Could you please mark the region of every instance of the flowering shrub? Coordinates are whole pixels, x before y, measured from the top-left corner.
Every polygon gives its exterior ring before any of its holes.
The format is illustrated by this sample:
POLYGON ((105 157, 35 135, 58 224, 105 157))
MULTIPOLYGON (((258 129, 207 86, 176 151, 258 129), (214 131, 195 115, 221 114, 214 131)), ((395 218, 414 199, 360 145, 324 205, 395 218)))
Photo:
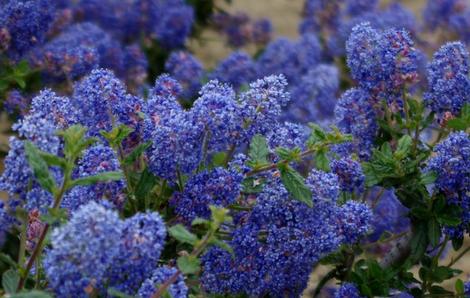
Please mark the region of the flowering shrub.
POLYGON ((82 1, 5 0, 0 9, 0 48, 4 67, 0 74, 0 86, 6 109, 16 113, 0 186, 9 198, 0 204, 0 269, 2 273, 2 293, 9 297, 294 297, 303 295, 342 297, 466 297, 470 292, 464 273, 453 266, 470 250, 463 240, 470 232, 470 99, 469 55, 463 25, 469 8, 458 1, 430 1, 425 9, 425 30, 411 12, 396 3, 383 8, 378 1, 344 0, 340 1, 306 0, 299 39, 279 38, 271 41, 271 27, 265 19, 253 22, 244 15, 215 14, 204 19, 204 7, 178 0, 82 1), (264 50, 253 57, 239 48, 210 71, 184 47, 193 23, 218 25, 235 48, 252 42, 264 50), (447 42, 438 47, 428 63, 421 36, 438 29, 463 37, 461 42, 447 42), (313 288, 306 291, 310 277, 321 264, 330 269, 313 288), (443 263, 442 256, 450 249, 457 251, 450 263, 443 263), (454 279, 455 289, 444 288, 442 282, 454 279), (338 286, 330 289, 328 282, 335 280, 338 286))

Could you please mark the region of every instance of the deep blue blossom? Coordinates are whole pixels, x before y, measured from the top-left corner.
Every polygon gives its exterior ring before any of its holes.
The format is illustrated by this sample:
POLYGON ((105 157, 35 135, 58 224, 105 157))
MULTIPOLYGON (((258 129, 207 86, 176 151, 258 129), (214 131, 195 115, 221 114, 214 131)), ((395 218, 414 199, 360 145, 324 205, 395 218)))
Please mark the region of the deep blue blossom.
POLYGON ((439 113, 450 112, 457 115, 464 104, 470 102, 469 91, 470 93, 469 64, 469 54, 465 46, 459 42, 452 42, 444 45, 435 53, 433 59, 428 66, 428 79, 429 89, 424 96, 424 103, 435 112, 439 113))
POLYGON ((354 201, 349 201, 340 207, 338 214, 338 218, 340 222, 340 228, 342 239, 344 243, 352 244, 356 242, 371 229, 372 213, 371 209, 366 204, 354 201))
POLYGON ((435 182, 435 186, 446 198, 448 204, 454 204, 462 208, 461 217, 461 224, 457 227, 452 227, 448 228, 448 232, 451 236, 459 238, 463 237, 463 233, 467 228, 470 221, 470 199, 469 195, 470 187, 470 137, 464 132, 451 133, 448 138, 439 143, 434 149, 435 155, 430 159, 427 167, 427 171, 432 171, 437 174, 437 178, 435 182))
POLYGON ((186 183, 183 191, 175 194, 171 201, 171 205, 175 207, 175 212, 185 223, 190 224, 196 217, 209 218, 211 213, 208 205, 214 205, 220 207, 226 207, 234 203, 239 195, 241 188, 241 184, 243 177, 240 173, 228 170, 219 167, 209 171, 205 170, 191 177, 186 183))
POLYGON ((202 64, 194 56, 187 52, 183 51, 175 51, 170 55, 165 64, 165 70, 183 86, 183 97, 186 99, 190 99, 197 94, 202 84, 201 81, 203 77, 204 72, 202 64))
POLYGON ((244 52, 240 51, 236 51, 229 56, 225 59, 220 62, 216 68, 210 75, 210 77, 221 81, 222 82, 231 84, 233 88, 237 90, 244 85, 246 85, 250 82, 256 78, 256 66, 253 60, 249 55, 244 52))
POLYGON ((333 160, 330 165, 333 173, 337 175, 339 179, 342 191, 347 192, 361 194, 365 189, 365 176, 362 170, 362 168, 359 162, 354 160, 349 157, 344 157, 337 160, 333 160))
POLYGON ((12 225, 15 221, 14 217, 11 216, 8 212, 4 203, 0 201, 0 247, 4 244, 6 237, 7 234, 12 225))
POLYGON ((267 134, 267 140, 269 147, 273 150, 279 147, 283 147, 285 148, 292 149, 296 148, 303 149, 309 135, 309 131, 307 127, 300 124, 289 122, 282 123, 278 123, 274 129, 267 134))
POLYGON ((363 157, 367 157, 370 153, 378 128, 376 113, 371 102, 370 94, 363 90, 356 87, 345 92, 339 100, 335 108, 336 123, 343 133, 352 134, 354 138, 353 145, 354 149, 363 157))
POLYGON ((282 117, 292 121, 304 123, 315 121, 315 122, 331 120, 334 115, 334 109, 336 102, 336 95, 339 89, 339 76, 338 69, 331 65, 322 64, 312 69, 302 76, 299 83, 293 85, 291 89, 292 99, 282 117))
POLYGON ((464 1, 458 0, 428 0, 423 12, 424 20, 427 28, 433 30, 439 27, 445 27, 449 25, 450 19, 453 16, 464 10, 468 7, 464 1))
MULTIPOLYGON (((164 283, 174 275, 178 272, 175 268, 169 267, 163 266, 165 267, 160 267, 155 270, 151 277, 145 280, 138 292, 138 298, 150 298, 153 294, 157 292, 158 286, 164 283)), ((174 298, 186 298, 188 295, 188 289, 181 274, 178 274, 176 281, 170 285, 167 289, 168 293, 174 298)))
POLYGON ((50 286, 58 296, 69 297, 87 297, 93 289, 99 290, 104 285, 106 273, 120 251, 119 246, 123 225, 115 211, 109 210, 94 202, 92 202, 79 208, 65 225, 56 229, 52 232, 51 239, 52 248, 46 252, 43 262, 44 269, 50 286))
POLYGON ((328 173, 320 170, 312 169, 308 176, 306 180, 306 184, 312 192, 312 199, 315 204, 322 201, 332 202, 336 202, 339 196, 340 192, 340 183, 337 175, 333 173, 328 173))
POLYGON ((8 56, 16 60, 21 58, 32 48, 43 43, 50 26, 54 19, 55 10, 54 1, 46 0, 4 0, 0 8, 0 52, 6 52, 8 56))
POLYGON ((166 234, 165 224, 159 214, 155 212, 147 212, 145 213, 138 213, 124 221, 120 246, 120 251, 107 275, 109 279, 110 286, 130 295, 134 295, 145 280, 151 277, 162 252, 166 234))
POLYGON ((355 284, 349 283, 343 283, 339 289, 336 292, 334 297, 337 298, 361 298, 363 297, 360 293, 358 289, 355 284))

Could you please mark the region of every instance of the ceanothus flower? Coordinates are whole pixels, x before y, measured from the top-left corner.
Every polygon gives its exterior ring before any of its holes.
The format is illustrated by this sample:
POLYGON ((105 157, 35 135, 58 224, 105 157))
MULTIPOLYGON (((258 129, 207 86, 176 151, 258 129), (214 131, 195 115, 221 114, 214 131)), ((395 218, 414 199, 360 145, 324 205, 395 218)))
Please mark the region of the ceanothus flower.
POLYGON ((19 60, 31 49, 35 46, 39 45, 44 42, 47 33, 54 19, 55 11, 55 7, 53 1, 47 0, 4 0, 0 8, 0 52, 6 52, 9 57, 15 60, 19 60))
POLYGON ((283 108, 287 105, 290 100, 290 94, 286 91, 287 85, 287 79, 282 75, 272 75, 256 81, 250 84, 250 89, 240 95, 240 106, 241 116, 245 121, 247 129, 245 139, 250 140, 256 133, 264 134, 275 128, 275 126, 283 108))
POLYGON ((81 207, 73 214, 68 223, 54 230, 51 236, 52 247, 46 251, 43 261, 44 269, 50 286, 59 297, 87 297, 95 288, 99 293, 105 282, 106 274, 120 252, 120 242, 123 229, 123 225, 115 211, 109 210, 95 202, 91 202, 81 207))
MULTIPOLYGON (((151 277, 145 280, 138 292, 138 298, 150 298, 153 294, 157 292, 158 286, 164 283, 169 279, 175 274, 177 273, 177 269, 171 267, 163 266, 156 269, 153 273, 151 277)), ((184 281, 184 277, 179 273, 175 282, 170 285, 167 289, 168 293, 174 298, 186 298, 188 295, 188 289, 184 281)))
POLYGON ((470 222, 470 198, 469 194, 470 190, 470 139, 467 133, 463 132, 456 132, 451 134, 444 140, 434 147, 435 155, 430 159, 426 170, 435 172, 437 176, 435 183, 436 189, 445 196, 448 204, 454 204, 458 206, 462 209, 461 216, 461 224, 456 227, 450 227, 446 228, 446 232, 451 236, 457 238, 462 238, 465 230, 468 232, 468 225, 470 222))
POLYGON ((428 66, 428 79, 429 89, 424 96, 424 103, 433 111, 441 114, 445 112, 450 112, 455 115, 458 114, 463 105, 470 102, 469 54, 465 46, 459 42, 451 42, 442 46, 434 55, 433 59, 428 66))
POLYGON ((340 207, 338 211, 338 218, 340 222, 340 233, 342 237, 342 243, 352 244, 356 242, 371 229, 371 223, 373 214, 371 209, 366 204, 350 200, 340 207))
POLYGON ((307 140, 309 135, 309 131, 307 127, 300 124, 289 122, 285 122, 283 123, 277 123, 274 129, 267 134, 267 141, 270 149, 274 150, 279 147, 283 147, 288 149, 292 149, 296 148, 303 149, 307 140))
POLYGON ((175 79, 183 86, 183 98, 190 99, 197 94, 202 84, 201 83, 204 74, 204 70, 202 65, 200 61, 195 57, 189 53, 184 51, 176 51, 171 53, 165 64, 165 70, 175 79))
POLYGON ((3 246, 7 234, 12 225, 15 223, 15 219, 9 214, 7 209, 3 201, 0 201, 0 247, 3 246))
POLYGON ((101 130, 109 131, 120 124, 126 125, 137 130, 140 123, 140 118, 139 114, 143 105, 143 100, 127 93, 125 87, 121 81, 116 77, 112 71, 101 69, 96 69, 74 86, 74 91, 72 99, 77 108, 80 109, 79 122, 88 128, 87 133, 91 136, 100 136, 101 130))
POLYGON ((210 75, 211 78, 216 79, 224 83, 228 83, 232 85, 234 89, 238 90, 241 87, 247 84, 256 78, 256 67, 255 63, 251 57, 246 53, 242 51, 236 51, 229 56, 225 59, 220 62, 215 69, 210 75))
POLYGON ((451 17, 467 9, 468 5, 466 1, 458 0, 428 0, 424 9, 423 14, 424 21, 427 28, 434 30, 439 27, 443 27, 446 28, 449 24, 451 17))
POLYGON ((211 204, 219 207, 227 207, 235 202, 241 190, 241 184, 243 176, 238 172, 218 167, 211 170, 205 170, 192 176, 186 183, 182 192, 175 193, 171 201, 171 205, 175 208, 175 212, 182 221, 189 224, 197 217, 204 218, 209 218, 211 213, 209 207, 211 204))
POLYGON ((343 133, 350 134, 354 137, 353 146, 355 150, 359 153, 361 157, 369 157, 378 128, 376 113, 371 102, 371 97, 369 93, 362 89, 358 88, 352 88, 344 93, 339 100, 335 108, 336 125, 337 125, 343 133))
POLYGON ((204 144, 202 145, 207 147, 202 150, 217 151, 222 151, 227 149, 231 145, 239 142, 243 133, 243 120, 240 114, 239 107, 234 90, 228 85, 219 83, 216 79, 206 84, 199 93, 199 97, 193 104, 190 114, 194 122, 199 123, 204 129, 204 144))
POLYGON ((335 294, 334 298, 361 298, 363 297, 360 293, 356 285, 355 285, 351 283, 343 283, 339 289, 335 292, 335 294))
POLYGON ((312 197, 314 205, 318 203, 323 201, 332 202, 336 202, 339 196, 340 190, 340 183, 337 175, 333 173, 328 173, 320 170, 312 169, 308 176, 306 180, 306 184, 312 192, 312 197))
MULTIPOLYGON (((81 206, 91 201, 109 200, 117 209, 122 209, 125 202, 126 196, 124 192, 126 185, 124 179, 108 182, 99 182, 95 184, 87 186, 78 186, 71 189, 64 197, 62 205, 72 212, 76 210, 81 206)), ((85 150, 82 157, 78 161, 73 175, 75 179, 97 175, 101 173, 114 171, 121 172, 119 161, 113 149, 107 145, 97 144, 85 150)))
POLYGON ((360 194, 365 191, 365 176, 362 169, 360 163, 354 160, 349 157, 344 157, 337 160, 333 160, 330 164, 333 173, 334 173, 338 176, 342 192, 346 192, 360 194))
POLYGON ((109 279, 110 286, 130 295, 134 295, 145 280, 151 277, 160 257, 166 236, 166 230, 164 222, 158 213, 154 212, 147 212, 145 213, 138 213, 123 222, 123 227, 120 246, 120 251, 107 275, 109 279))

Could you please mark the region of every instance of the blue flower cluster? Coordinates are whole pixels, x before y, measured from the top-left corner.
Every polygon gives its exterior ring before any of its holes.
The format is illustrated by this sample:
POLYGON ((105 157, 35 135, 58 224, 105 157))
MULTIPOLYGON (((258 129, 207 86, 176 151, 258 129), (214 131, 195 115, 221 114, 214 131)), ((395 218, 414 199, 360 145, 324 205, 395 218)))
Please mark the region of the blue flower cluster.
POLYGON ((335 298, 361 298, 363 297, 360 293, 356 285, 355 285, 351 283, 343 283, 339 289, 335 292, 335 298))
POLYGON ((201 82, 203 78, 204 74, 204 70, 201 62, 188 52, 182 51, 175 51, 170 55, 165 64, 165 70, 182 85, 184 91, 182 95, 183 98, 190 99, 196 95, 199 90, 201 86, 201 82))
POLYGON ((424 96, 424 100, 427 106, 434 112, 442 114, 448 112, 457 115, 464 104, 470 102, 469 92, 470 88, 470 83, 469 54, 465 46, 459 42, 452 42, 444 45, 435 53, 432 61, 428 66, 428 75, 429 89, 424 96))
MULTIPOLYGON (((334 199, 325 198, 321 201, 315 198, 317 204, 315 208, 310 208, 304 204, 290 199, 289 195, 280 182, 274 178, 266 185, 261 193, 257 195, 255 208, 238 221, 236 229, 232 233, 232 239, 229 243, 234 250, 235 256, 231 257, 229 253, 219 248, 212 248, 202 257, 204 269, 201 279, 204 289, 213 293, 246 293, 252 296, 258 296, 269 295, 275 297, 298 296, 306 286, 311 268, 322 256, 337 249, 341 243, 352 242, 368 231, 371 213, 367 206, 361 203, 349 202, 343 206, 337 206, 334 199)), ((324 184, 316 184, 325 190, 316 190, 320 195, 331 196, 334 191, 338 192, 338 185, 324 184)))
POLYGON ((246 53, 242 51, 236 51, 231 54, 227 58, 223 60, 219 63, 214 71, 210 74, 211 78, 219 80, 222 82, 231 84, 238 91, 242 86, 246 86, 250 82, 256 79, 257 72, 256 65, 252 58, 246 53))
POLYGON ((345 157, 338 160, 332 160, 331 165, 332 172, 338 176, 342 192, 346 192, 361 194, 365 189, 365 176, 362 170, 360 163, 354 160, 349 157, 345 157))
POLYGON ((437 175, 437 179, 434 186, 446 197, 448 204, 454 204, 458 206, 462 209, 461 214, 461 224, 456 227, 451 227, 447 228, 447 233, 456 238, 462 238, 465 232, 470 232, 468 229, 470 222, 470 199, 469 195, 470 191, 470 138, 468 134, 464 132, 453 133, 434 148, 435 155, 430 160, 427 167, 427 171, 434 171, 437 175))
POLYGON ((93 293, 103 293, 105 284, 119 289, 131 295, 135 294, 143 281, 151 276, 157 265, 166 235, 164 223, 157 213, 137 214, 123 221, 118 216, 117 212, 95 202, 90 202, 77 210, 72 216, 67 224, 54 230, 51 237, 52 248, 48 249, 43 262, 44 268, 52 289, 60 296, 87 297, 93 293))
MULTIPOLYGON (((174 276, 177 272, 176 268, 168 267, 158 267, 153 273, 151 277, 145 280, 138 292, 138 298, 150 298, 157 290, 159 285, 160 285, 167 281, 174 276)), ((181 274, 178 274, 176 280, 168 288, 168 293, 174 298, 186 298, 188 294, 188 289, 181 274)))

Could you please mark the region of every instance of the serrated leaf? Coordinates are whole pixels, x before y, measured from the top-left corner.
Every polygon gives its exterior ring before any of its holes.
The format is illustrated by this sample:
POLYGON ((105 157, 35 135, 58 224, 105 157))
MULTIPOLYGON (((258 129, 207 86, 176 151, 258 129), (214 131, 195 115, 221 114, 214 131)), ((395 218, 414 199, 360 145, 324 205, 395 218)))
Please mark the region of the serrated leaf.
POLYGON ((29 141, 25 141, 25 151, 29 164, 33 171, 35 177, 41 186, 43 188, 52 194, 54 194, 56 186, 53 178, 49 171, 48 166, 44 159, 40 155, 40 151, 29 141))
POLYGON ((177 259, 177 264, 180 271, 184 274, 192 274, 197 273, 200 269, 200 261, 197 257, 189 255, 187 256, 182 256, 177 259))
POLYGON ((147 168, 144 169, 140 175, 140 177, 136 187, 135 188, 135 195, 137 199, 145 198, 151 191, 158 181, 157 177, 154 176, 147 167, 147 168))
POLYGON ((330 170, 329 161, 326 150, 319 150, 315 155, 315 165, 317 169, 324 171, 326 171, 326 172, 330 170))
POLYGON ((55 155, 47 153, 48 152, 39 151, 40 155, 45 162, 50 166, 59 166, 57 167, 65 168, 66 164, 66 160, 65 159, 55 155))
POLYGON ((8 269, 10 270, 5 271, 2 276, 2 286, 6 293, 10 294, 15 293, 19 283, 20 277, 17 271, 13 269, 8 269))
POLYGON ((287 166, 280 169, 281 177, 283 184, 292 196, 295 199, 306 204, 306 205, 313 208, 312 194, 309 188, 305 184, 304 179, 297 171, 287 166))
POLYGON ((279 156, 281 160, 289 160, 291 157, 291 150, 288 149, 283 147, 278 147, 277 149, 276 147, 276 152, 278 156, 279 156))
POLYGON ((118 145, 122 143, 122 142, 135 130, 123 124, 122 124, 117 127, 114 127, 110 132, 104 131, 100 132, 102 136, 106 138, 110 143, 114 145, 118 145))
POLYGON ((248 155, 253 163, 262 165, 267 163, 267 157, 269 153, 269 151, 265 137, 261 135, 255 135, 252 139, 250 145, 249 151, 248 155))
POLYGON ((107 182, 120 180, 124 178, 123 173, 119 171, 114 171, 110 172, 105 172, 92 176, 82 177, 77 179, 72 182, 72 187, 79 186, 84 186, 91 185, 102 182, 107 182))
POLYGON ((190 232, 181 224, 176 224, 178 225, 173 226, 168 229, 170 235, 174 238, 180 242, 185 243, 187 243, 193 245, 198 241, 198 237, 194 234, 190 232))
POLYGON ((124 160, 124 164, 131 164, 137 160, 151 145, 152 144, 150 141, 142 144, 139 144, 131 153, 126 156, 124 160))

